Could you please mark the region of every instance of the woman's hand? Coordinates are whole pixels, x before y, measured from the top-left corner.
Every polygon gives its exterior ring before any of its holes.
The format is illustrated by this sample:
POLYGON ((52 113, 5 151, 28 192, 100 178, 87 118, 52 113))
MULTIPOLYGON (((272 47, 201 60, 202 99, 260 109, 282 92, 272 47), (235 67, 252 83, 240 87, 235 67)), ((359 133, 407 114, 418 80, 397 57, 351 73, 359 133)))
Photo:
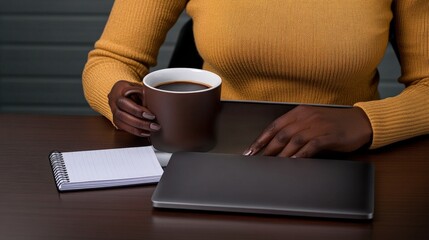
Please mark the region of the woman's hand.
POLYGON ((155 121, 155 116, 150 110, 143 106, 143 88, 141 85, 121 80, 116 83, 112 88, 108 96, 110 106, 113 116, 113 123, 119 128, 137 136, 148 137, 151 132, 157 131, 161 128, 155 121))
POLYGON ((252 145, 242 154, 247 155, 252 155, 256 154, 265 147, 263 154, 284 157, 311 157, 324 150, 343 152, 350 152, 360 148, 371 141, 372 137, 372 129, 369 121, 362 109, 356 107, 348 108, 335 108, 311 106, 306 106, 300 105, 278 118, 268 126, 252 145))

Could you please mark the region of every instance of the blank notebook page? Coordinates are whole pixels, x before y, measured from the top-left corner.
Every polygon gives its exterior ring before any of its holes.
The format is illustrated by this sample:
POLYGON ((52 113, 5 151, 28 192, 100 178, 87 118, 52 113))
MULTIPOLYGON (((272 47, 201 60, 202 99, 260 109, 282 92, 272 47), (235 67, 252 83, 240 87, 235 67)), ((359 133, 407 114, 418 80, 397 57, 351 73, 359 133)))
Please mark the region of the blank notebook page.
POLYGON ((64 163, 67 169, 68 176, 71 183, 104 180, 109 180, 158 176, 162 175, 163 171, 157 160, 157 159, 152 147, 137 147, 133 148, 128 148, 86 151, 66 152, 62 153, 64 159, 64 163))

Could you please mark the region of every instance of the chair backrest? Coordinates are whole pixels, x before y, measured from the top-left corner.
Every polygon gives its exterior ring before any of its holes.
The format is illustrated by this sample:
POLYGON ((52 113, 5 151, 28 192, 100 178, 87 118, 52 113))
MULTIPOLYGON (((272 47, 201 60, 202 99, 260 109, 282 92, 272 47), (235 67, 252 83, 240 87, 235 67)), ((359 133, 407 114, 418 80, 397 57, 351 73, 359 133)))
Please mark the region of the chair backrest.
POLYGON ((168 66, 169 68, 176 67, 202 68, 203 64, 203 60, 199 54, 197 49, 195 43, 193 32, 193 23, 191 18, 189 21, 185 23, 180 32, 171 58, 168 66))

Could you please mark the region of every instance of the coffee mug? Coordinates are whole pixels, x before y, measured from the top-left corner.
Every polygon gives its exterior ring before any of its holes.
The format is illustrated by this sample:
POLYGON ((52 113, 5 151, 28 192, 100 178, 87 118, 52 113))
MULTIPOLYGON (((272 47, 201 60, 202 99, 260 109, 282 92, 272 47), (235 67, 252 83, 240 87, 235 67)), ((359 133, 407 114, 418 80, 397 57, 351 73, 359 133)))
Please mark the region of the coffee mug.
POLYGON ((221 83, 221 78, 214 73, 205 70, 188 68, 169 68, 152 72, 146 75, 143 79, 144 92, 143 93, 145 106, 156 116, 156 121, 160 124, 161 128, 158 132, 152 133, 150 138, 153 145, 157 150, 168 152, 187 151, 208 151, 215 145, 215 128, 216 118, 220 105, 221 83))

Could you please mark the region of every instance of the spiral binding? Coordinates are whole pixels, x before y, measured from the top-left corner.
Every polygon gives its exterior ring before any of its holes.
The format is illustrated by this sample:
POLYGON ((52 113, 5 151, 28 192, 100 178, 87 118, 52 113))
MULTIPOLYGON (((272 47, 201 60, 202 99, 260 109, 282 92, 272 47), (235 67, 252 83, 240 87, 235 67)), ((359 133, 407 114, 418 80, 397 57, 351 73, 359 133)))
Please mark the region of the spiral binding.
POLYGON ((70 182, 66 167, 64 161, 62 153, 57 151, 54 151, 50 153, 49 157, 53 172, 56 183, 59 188, 63 183, 68 183, 70 182))

